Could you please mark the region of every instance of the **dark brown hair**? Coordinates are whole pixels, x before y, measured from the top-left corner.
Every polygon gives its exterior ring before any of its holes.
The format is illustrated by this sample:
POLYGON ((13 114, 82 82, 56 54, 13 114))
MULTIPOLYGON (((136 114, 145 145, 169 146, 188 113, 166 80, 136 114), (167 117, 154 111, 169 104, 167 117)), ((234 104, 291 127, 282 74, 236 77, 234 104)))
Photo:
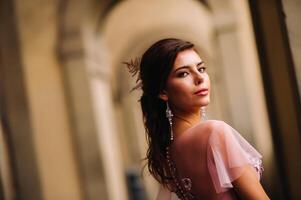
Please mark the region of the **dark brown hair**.
POLYGON ((126 63, 130 69, 130 72, 134 75, 138 74, 138 80, 137 78, 138 85, 143 91, 140 101, 143 115, 143 119, 147 137, 148 147, 146 158, 149 171, 158 182, 166 186, 168 183, 169 177, 167 172, 166 159, 166 154, 165 149, 170 143, 170 129, 168 121, 165 114, 166 106, 166 102, 159 98, 159 94, 164 90, 168 76, 172 69, 176 58, 179 52, 189 49, 191 49, 195 46, 192 43, 178 39, 172 38, 166 38, 168 39, 163 39, 153 44, 150 48, 146 50, 141 59, 140 66, 137 61, 135 62, 126 63))

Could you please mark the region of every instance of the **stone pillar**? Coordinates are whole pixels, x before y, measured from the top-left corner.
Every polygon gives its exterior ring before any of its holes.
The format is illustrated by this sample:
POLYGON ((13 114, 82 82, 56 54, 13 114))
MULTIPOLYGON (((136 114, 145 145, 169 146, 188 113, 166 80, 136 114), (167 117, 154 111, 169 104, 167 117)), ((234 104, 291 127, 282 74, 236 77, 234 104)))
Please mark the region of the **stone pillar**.
POLYGON ((108 62, 105 45, 101 40, 102 36, 96 32, 97 28, 96 20, 78 13, 88 13, 85 9, 89 8, 89 2, 83 5, 78 1, 74 0, 69 2, 64 13, 61 26, 60 39, 58 43, 60 51, 59 56, 63 66, 63 71, 68 99, 70 103, 69 110, 72 121, 74 134, 77 147, 82 184, 86 199, 92 200, 97 199, 126 200, 127 196, 125 184, 125 174, 123 171, 119 146, 119 138, 117 137, 112 95, 110 78, 112 69, 108 62))
POLYGON ((126 190, 125 173, 121 155, 120 138, 117 133, 118 129, 117 130, 118 123, 115 115, 111 76, 113 70, 108 56, 106 47, 102 39, 101 35, 97 35, 97 38, 93 37, 94 34, 86 32, 86 36, 85 46, 87 50, 86 64, 87 64, 90 88, 91 94, 94 119, 96 125, 97 135, 97 139, 99 147, 99 151, 101 154, 103 161, 104 176, 107 189, 108 199, 113 200, 127 200, 128 196, 126 190))
POLYGON ((84 199, 89 200, 98 200, 99 198, 108 199, 108 195, 107 186, 105 178, 104 163, 99 145, 97 122, 95 119, 93 101, 89 77, 90 72, 88 68, 89 62, 87 56, 88 49, 84 46, 83 17, 81 10, 85 8, 80 6, 80 2, 75 0, 73 1, 61 1, 60 5, 59 34, 59 39, 57 43, 58 56, 62 66, 62 72, 65 86, 65 90, 67 94, 68 108, 72 128, 74 145, 77 155, 80 174, 81 185, 84 195, 84 199))
MULTIPOLYGON (((18 12, 13 1, 9 0, 0 1, 0 100, 1 124, 3 127, 3 139, 7 146, 2 146, 1 148, 7 147, 7 153, 11 161, 10 169, 12 173, 11 179, 7 181, 12 181, 11 186, 10 197, 5 194, 5 198, 28 199, 42 199, 42 191, 40 183, 40 176, 37 161, 36 149, 34 145, 34 134, 32 124, 31 113, 28 101, 28 94, 26 91, 26 86, 22 58, 22 50, 20 44, 20 40, 18 22, 18 12)), ((0 177, 4 179, 10 174, 6 174, 0 177)), ((6 190, 2 192, 8 193, 6 190)), ((1 152, 1 155, 6 152, 1 152)), ((3 156, 1 159, 5 159, 3 156)))

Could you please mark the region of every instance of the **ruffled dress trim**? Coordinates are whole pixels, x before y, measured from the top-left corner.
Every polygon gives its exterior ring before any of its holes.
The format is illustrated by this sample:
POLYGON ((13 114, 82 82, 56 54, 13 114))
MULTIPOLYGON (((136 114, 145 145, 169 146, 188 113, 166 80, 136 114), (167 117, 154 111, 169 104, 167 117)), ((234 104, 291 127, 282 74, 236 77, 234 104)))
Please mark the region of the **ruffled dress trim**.
POLYGON ((218 121, 219 125, 211 134, 209 138, 208 144, 207 159, 208 168, 216 191, 218 193, 224 192, 233 187, 232 182, 236 179, 241 176, 246 165, 250 165, 254 168, 257 173, 259 180, 263 171, 262 159, 262 155, 255 150, 237 131, 230 126, 224 122, 218 121))

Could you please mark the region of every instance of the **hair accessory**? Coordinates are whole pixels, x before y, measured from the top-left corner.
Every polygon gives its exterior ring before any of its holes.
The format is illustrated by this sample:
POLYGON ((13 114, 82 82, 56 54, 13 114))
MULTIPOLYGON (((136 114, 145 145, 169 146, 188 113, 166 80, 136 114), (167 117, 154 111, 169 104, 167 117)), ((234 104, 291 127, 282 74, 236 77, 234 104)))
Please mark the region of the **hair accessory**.
POLYGON ((130 91, 132 91, 136 89, 141 88, 142 86, 141 78, 139 73, 140 69, 141 58, 138 58, 138 57, 134 59, 129 60, 131 61, 125 62, 127 61, 121 62, 126 65, 129 71, 132 76, 132 77, 137 76, 136 83, 137 83, 135 87, 132 87, 134 88, 130 91), (137 75, 138 73, 138 77, 137 75))
POLYGON ((172 119, 173 115, 171 110, 170 109, 168 102, 166 102, 166 116, 169 122, 170 126, 170 140, 173 141, 173 136, 172 123, 172 119))

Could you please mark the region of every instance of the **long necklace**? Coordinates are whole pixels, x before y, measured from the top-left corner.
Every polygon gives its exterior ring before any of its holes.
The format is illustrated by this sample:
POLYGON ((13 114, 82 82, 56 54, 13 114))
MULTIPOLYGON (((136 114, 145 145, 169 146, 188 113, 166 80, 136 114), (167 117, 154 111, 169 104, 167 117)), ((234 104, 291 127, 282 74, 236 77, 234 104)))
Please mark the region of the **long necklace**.
MULTIPOLYGON (((171 173, 172 180, 174 181, 175 191, 174 191, 178 197, 179 198, 182 200, 197 200, 191 192, 192 186, 192 182, 190 178, 183 178, 179 180, 177 170, 175 165, 172 160, 169 146, 167 146, 166 149, 166 158, 170 173, 171 173)), ((167 105, 166 115, 169 120, 170 125, 171 129, 171 141, 173 141, 172 121, 173 114, 172 114, 170 108, 169 110, 168 102, 167 105)), ((201 110, 201 119, 205 121, 206 120, 207 120, 205 108, 206 107, 202 107, 201 110)))
POLYGON ((190 178, 183 178, 180 180, 179 180, 176 167, 173 162, 170 153, 170 149, 168 145, 166 148, 166 156, 167 162, 172 179, 174 181, 175 187, 176 187, 174 192, 175 192, 179 199, 180 198, 182 200, 195 200, 195 198, 191 193, 192 183, 190 178))

